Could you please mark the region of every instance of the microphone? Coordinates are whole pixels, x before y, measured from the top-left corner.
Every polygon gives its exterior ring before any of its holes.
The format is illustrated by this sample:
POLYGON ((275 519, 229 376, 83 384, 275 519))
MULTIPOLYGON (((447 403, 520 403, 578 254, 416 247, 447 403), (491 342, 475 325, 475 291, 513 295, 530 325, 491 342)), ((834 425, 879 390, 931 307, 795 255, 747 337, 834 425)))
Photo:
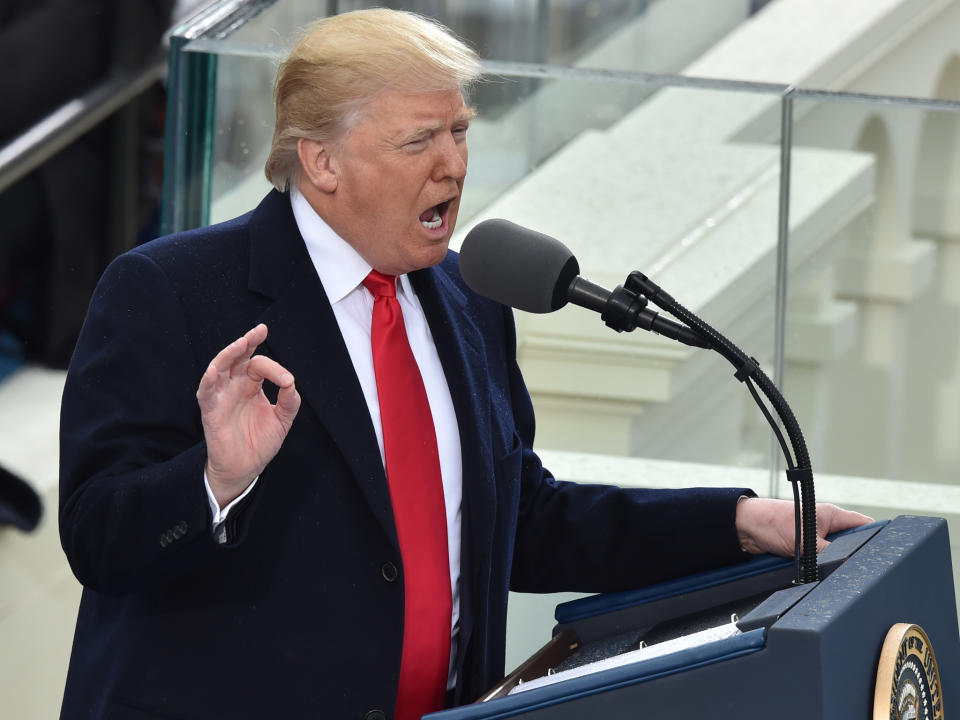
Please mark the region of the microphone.
POLYGON ((795 583, 815 582, 819 576, 817 557, 816 508, 811 465, 805 442, 795 417, 780 392, 755 361, 638 271, 631 272, 626 281, 612 292, 580 276, 578 263, 572 252, 558 240, 502 219, 492 219, 480 223, 467 233, 460 251, 460 271, 468 286, 479 294, 506 305, 533 313, 546 313, 560 309, 568 302, 599 312, 607 325, 619 332, 641 327, 693 346, 716 350, 737 368, 736 379, 746 384, 779 441, 787 461, 787 476, 794 489, 796 537, 803 537, 803 562, 801 566, 801 542, 795 544, 795 583), (794 450, 795 462, 779 428, 754 387, 754 381, 771 403, 782 421, 794 450), (668 320, 646 308, 647 298, 682 320, 686 325, 668 320))
POLYGON ((492 219, 481 222, 469 231, 460 250, 460 271, 468 286, 479 294, 511 307, 533 313, 549 313, 561 308, 568 303, 568 288, 572 281, 579 276, 579 265, 573 254, 561 241, 502 219, 492 219))
POLYGON ((460 249, 460 271, 468 286, 479 294, 511 307, 533 313, 548 313, 560 309, 569 302, 600 313, 607 325, 618 331, 630 331, 640 327, 696 347, 710 347, 702 337, 687 327, 661 317, 657 313, 646 308, 647 299, 620 286, 611 291, 580 276, 579 264, 571 251, 558 240, 503 219, 492 219, 481 222, 469 231, 460 249))

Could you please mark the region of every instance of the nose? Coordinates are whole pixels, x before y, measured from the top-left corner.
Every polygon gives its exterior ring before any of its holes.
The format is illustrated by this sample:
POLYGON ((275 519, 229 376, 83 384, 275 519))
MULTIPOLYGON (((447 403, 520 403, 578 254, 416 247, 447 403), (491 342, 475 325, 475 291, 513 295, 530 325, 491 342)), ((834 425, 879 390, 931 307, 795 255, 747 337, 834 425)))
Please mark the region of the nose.
POLYGON ((464 179, 467 169, 467 147, 465 138, 458 142, 452 135, 446 135, 437 145, 437 155, 434 167, 432 180, 439 182, 451 178, 458 182, 464 179))

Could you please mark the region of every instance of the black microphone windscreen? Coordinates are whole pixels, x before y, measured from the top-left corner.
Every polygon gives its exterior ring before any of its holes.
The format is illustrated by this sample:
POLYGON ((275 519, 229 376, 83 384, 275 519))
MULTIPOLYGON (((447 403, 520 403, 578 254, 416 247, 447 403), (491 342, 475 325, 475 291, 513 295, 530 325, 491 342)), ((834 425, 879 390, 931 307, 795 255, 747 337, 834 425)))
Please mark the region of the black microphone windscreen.
POLYGON ((567 301, 567 290, 571 282, 579 273, 579 266, 572 252, 558 240, 502 219, 492 219, 481 222, 469 231, 460 249, 460 271, 467 284, 477 293, 511 307, 534 313, 548 313, 563 307, 567 301))

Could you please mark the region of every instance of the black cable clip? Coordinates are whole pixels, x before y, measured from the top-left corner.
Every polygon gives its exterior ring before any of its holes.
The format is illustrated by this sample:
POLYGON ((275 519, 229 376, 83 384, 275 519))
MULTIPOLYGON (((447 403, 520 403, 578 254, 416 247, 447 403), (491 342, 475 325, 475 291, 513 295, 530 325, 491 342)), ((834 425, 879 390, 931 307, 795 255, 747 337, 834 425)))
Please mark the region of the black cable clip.
POLYGON ((625 282, 626 289, 644 296, 656 305, 669 311, 676 301, 658 285, 641 272, 637 271, 632 271, 625 282))
POLYGON ((786 473, 788 481, 793 484, 802 483, 806 480, 813 481, 813 475, 812 468, 808 467, 794 467, 796 468, 787 469, 786 473))
POLYGON ((735 377, 738 381, 743 382, 752 377, 756 377, 759 372, 759 365, 755 358, 750 357, 745 359, 736 372, 735 377))

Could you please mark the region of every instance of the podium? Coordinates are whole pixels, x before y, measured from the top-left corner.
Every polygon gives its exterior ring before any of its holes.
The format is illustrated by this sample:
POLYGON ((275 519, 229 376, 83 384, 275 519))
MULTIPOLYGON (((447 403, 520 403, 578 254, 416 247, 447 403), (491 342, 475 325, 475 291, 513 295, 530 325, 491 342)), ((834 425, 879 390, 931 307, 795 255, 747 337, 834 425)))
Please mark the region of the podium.
POLYGON ((960 712, 960 645, 947 524, 940 518, 904 516, 839 534, 820 556, 821 581, 794 587, 792 560, 763 556, 732 567, 688 577, 636 591, 593 596, 557 606, 554 638, 480 702, 423 716, 425 720, 458 720, 603 718, 613 720, 645 718, 778 718, 798 720, 872 718, 876 692, 879 705, 896 701, 926 703, 927 717, 942 718, 945 705, 951 714, 960 712), (909 653, 932 646, 938 671, 931 687, 897 690, 897 674, 891 686, 877 689, 878 666, 902 674, 911 660, 906 644, 884 643, 889 630, 900 622, 922 627, 925 640, 911 639, 909 653))

